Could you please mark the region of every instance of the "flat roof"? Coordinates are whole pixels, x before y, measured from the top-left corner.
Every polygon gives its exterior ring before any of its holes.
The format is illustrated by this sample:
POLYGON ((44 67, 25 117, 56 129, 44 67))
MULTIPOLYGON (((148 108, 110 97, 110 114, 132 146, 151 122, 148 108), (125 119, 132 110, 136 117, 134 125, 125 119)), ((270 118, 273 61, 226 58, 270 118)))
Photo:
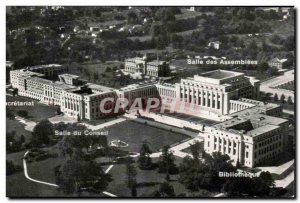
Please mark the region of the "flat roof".
POLYGON ((221 79, 228 78, 240 75, 244 74, 243 73, 231 71, 221 70, 213 70, 215 71, 210 71, 202 74, 199 76, 206 77, 216 79, 221 79))
POLYGON ((57 81, 56 82, 55 80, 54 85, 59 87, 65 90, 72 89, 76 89, 77 87, 70 85, 67 84, 63 82, 57 81))
POLYGON ((275 129, 277 129, 280 127, 278 126, 272 125, 266 124, 268 125, 264 125, 259 127, 247 132, 246 135, 249 136, 256 137, 254 136, 260 135, 267 132, 271 131, 275 129))
POLYGON ((38 69, 48 67, 60 67, 63 65, 57 64, 46 64, 42 65, 39 65, 26 67, 29 69, 38 69))
POLYGON ((12 70, 12 72, 19 72, 24 76, 42 76, 45 74, 33 72, 25 69, 18 69, 16 70, 12 70))
POLYGON ((79 78, 80 76, 66 73, 65 74, 61 74, 58 76, 64 76, 74 78, 79 78))
POLYGON ((31 77, 27 79, 29 80, 41 83, 46 84, 55 83, 50 80, 45 79, 43 78, 35 77, 31 77))
POLYGON ((90 95, 95 93, 89 88, 84 88, 82 89, 77 89, 72 91, 72 93, 83 95, 90 95))
POLYGON ((112 91, 115 89, 113 88, 112 88, 105 86, 100 85, 92 83, 88 83, 86 84, 89 88, 94 89, 99 91, 106 92, 112 91))
POLYGON ((166 64, 166 61, 162 61, 154 60, 156 61, 151 61, 146 64, 152 65, 156 65, 155 66, 164 64, 165 62, 166 64))

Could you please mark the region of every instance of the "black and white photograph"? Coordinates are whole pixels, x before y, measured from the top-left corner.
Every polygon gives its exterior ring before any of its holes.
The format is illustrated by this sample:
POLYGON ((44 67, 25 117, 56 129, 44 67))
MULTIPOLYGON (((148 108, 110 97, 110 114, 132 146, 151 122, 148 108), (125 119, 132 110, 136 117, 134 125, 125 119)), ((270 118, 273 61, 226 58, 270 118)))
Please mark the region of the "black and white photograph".
POLYGON ((296 9, 293 5, 257 6, 160 6, 150 6, 26 5, 5 5, 5 25, 6 79, 5 83, 6 113, 6 146, 2 146, 6 159, 6 198, 88 198, 111 199, 117 198, 202 199, 296 199, 296 193, 296 27, 296 9))

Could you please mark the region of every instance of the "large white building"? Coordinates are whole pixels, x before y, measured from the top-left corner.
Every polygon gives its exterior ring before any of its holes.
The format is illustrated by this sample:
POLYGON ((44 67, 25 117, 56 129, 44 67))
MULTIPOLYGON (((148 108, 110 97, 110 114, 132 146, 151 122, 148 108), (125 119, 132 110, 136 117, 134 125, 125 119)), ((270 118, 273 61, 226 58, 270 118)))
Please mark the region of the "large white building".
MULTIPOLYGON (((192 78, 181 79, 180 83, 173 84, 161 83, 136 84, 127 86, 117 90, 110 88, 93 84, 88 84, 89 91, 86 87, 84 91, 81 89, 84 83, 78 76, 64 73, 59 75, 59 71, 53 71, 53 66, 45 65, 38 68, 30 67, 26 69, 10 71, 11 81, 13 88, 17 88, 20 95, 40 100, 46 104, 61 105, 63 110, 68 109, 67 114, 72 116, 80 114, 81 117, 91 119, 99 117, 97 116, 85 116, 90 110, 79 113, 79 111, 71 112, 67 105, 63 102, 70 97, 87 101, 88 96, 91 98, 99 94, 107 94, 112 96, 112 92, 121 98, 126 98, 131 102, 136 98, 146 99, 150 97, 160 97, 167 109, 175 102, 179 106, 184 104, 184 113, 189 114, 193 114, 193 116, 214 117, 216 118, 245 108, 248 105, 237 105, 235 101, 230 101, 240 97, 253 99, 257 98, 259 94, 259 88, 260 82, 254 78, 247 77, 242 73, 230 71, 218 70, 205 73, 201 75, 196 75, 192 78), (56 77, 60 79, 54 82, 44 78, 51 78, 56 77), (190 106, 194 106, 193 111, 190 111, 190 106), (47 77, 44 76, 47 72, 47 77), (39 72, 32 72, 37 70, 39 72)), ((176 106, 175 111, 180 110, 176 106)), ((99 99, 103 98, 99 95, 99 99)))
MULTIPOLYGON (((183 104, 188 106, 182 113, 218 121, 216 125, 206 126, 199 124, 199 127, 192 127, 201 131, 200 135, 204 137, 204 149, 207 153, 220 152, 224 154, 228 154, 235 164, 239 163, 244 166, 253 167, 260 164, 269 159, 275 158, 279 154, 283 152, 285 145, 285 133, 288 127, 288 121, 279 117, 282 115, 282 106, 270 103, 266 103, 255 100, 259 95, 260 82, 254 78, 250 77, 246 77, 243 73, 221 70, 212 71, 189 78, 181 79, 180 83, 171 84, 165 83, 143 83, 130 85, 119 89, 115 89, 83 81, 78 76, 64 73, 59 75, 59 71, 53 71, 52 66, 40 66, 41 68, 30 68, 10 71, 10 80, 13 88, 17 88, 19 95, 36 99, 48 105, 58 105, 63 113, 68 116, 91 120, 105 117, 114 113, 114 111, 107 113, 100 111, 101 104, 104 105, 104 109, 107 110, 115 108, 117 98, 129 100, 128 109, 136 98, 141 98, 142 102, 146 102, 147 98, 159 98, 162 102, 160 108, 164 105, 167 109, 175 103, 183 104), (44 78, 55 78, 59 78, 59 82, 44 78), (113 99, 107 101, 102 104, 102 100, 108 98, 113 99), (193 111, 189 110, 190 105, 194 107, 193 111)), ((179 109, 175 108, 175 112, 179 109)))
POLYGON ((181 105, 182 102, 185 103, 186 113, 196 115, 201 113, 201 116, 216 117, 229 114, 232 107, 229 100, 240 98, 246 98, 255 99, 259 97, 259 93, 260 81, 252 77, 248 77, 241 73, 232 71, 216 70, 199 75, 195 75, 194 77, 182 79, 180 83, 173 84, 157 84, 158 91, 162 98, 166 98, 166 106, 169 107, 174 100, 181 105), (189 112, 190 106, 193 106, 193 111, 189 112))
MULTIPOLYGON (((273 159, 283 152, 286 146, 286 133, 288 126, 288 120, 272 116, 266 115, 268 112, 261 111, 260 106, 256 107, 251 107, 247 110, 243 110, 237 113, 230 115, 231 118, 223 122, 205 128, 204 137, 205 142, 204 147, 205 152, 209 153, 218 152, 229 155, 234 164, 240 163, 239 164, 249 167, 253 167, 263 163, 267 160, 273 159)), ((276 106, 269 113, 277 115, 279 110, 276 106)))

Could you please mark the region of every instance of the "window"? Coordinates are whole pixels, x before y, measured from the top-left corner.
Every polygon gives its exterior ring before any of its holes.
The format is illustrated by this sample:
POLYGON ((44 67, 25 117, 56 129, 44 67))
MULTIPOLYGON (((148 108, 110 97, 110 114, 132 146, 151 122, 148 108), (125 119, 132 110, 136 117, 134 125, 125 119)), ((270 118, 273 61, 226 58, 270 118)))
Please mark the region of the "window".
POLYGON ((246 152, 246 158, 248 158, 248 152, 246 152))

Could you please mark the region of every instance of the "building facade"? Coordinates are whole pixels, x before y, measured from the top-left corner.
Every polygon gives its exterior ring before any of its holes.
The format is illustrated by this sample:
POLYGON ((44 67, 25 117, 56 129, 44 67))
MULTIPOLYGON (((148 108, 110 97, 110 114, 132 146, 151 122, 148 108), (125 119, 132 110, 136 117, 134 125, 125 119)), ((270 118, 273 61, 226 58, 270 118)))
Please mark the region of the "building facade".
POLYGON ((265 104, 258 101, 246 99, 240 99, 238 105, 243 106, 249 104, 248 108, 231 113, 226 120, 213 126, 206 127, 203 134, 204 138, 204 149, 206 153, 220 152, 229 155, 234 164, 240 164, 249 167, 253 167, 261 164, 268 160, 275 158, 284 151, 287 143, 285 133, 288 128, 288 120, 277 117, 282 115, 282 107, 279 105, 269 103, 265 104))
POLYGON ((139 73, 147 76, 154 77, 165 77, 169 76, 170 72, 169 63, 165 61, 147 61, 147 58, 145 57, 135 57, 137 58, 126 59, 125 62, 125 67, 124 71, 130 73, 134 74, 135 73, 139 73))
POLYGON ((158 84, 157 87, 161 96, 166 98, 166 106, 170 106, 172 102, 185 103, 188 109, 192 105, 194 109, 203 114, 215 116, 225 115, 229 114, 231 110, 234 106, 231 106, 230 100, 243 97, 246 98, 255 99, 259 97, 259 93, 260 81, 252 77, 246 77, 243 73, 221 70, 214 70, 200 75, 196 75, 192 78, 181 79, 181 82, 173 85, 169 84, 158 84))

